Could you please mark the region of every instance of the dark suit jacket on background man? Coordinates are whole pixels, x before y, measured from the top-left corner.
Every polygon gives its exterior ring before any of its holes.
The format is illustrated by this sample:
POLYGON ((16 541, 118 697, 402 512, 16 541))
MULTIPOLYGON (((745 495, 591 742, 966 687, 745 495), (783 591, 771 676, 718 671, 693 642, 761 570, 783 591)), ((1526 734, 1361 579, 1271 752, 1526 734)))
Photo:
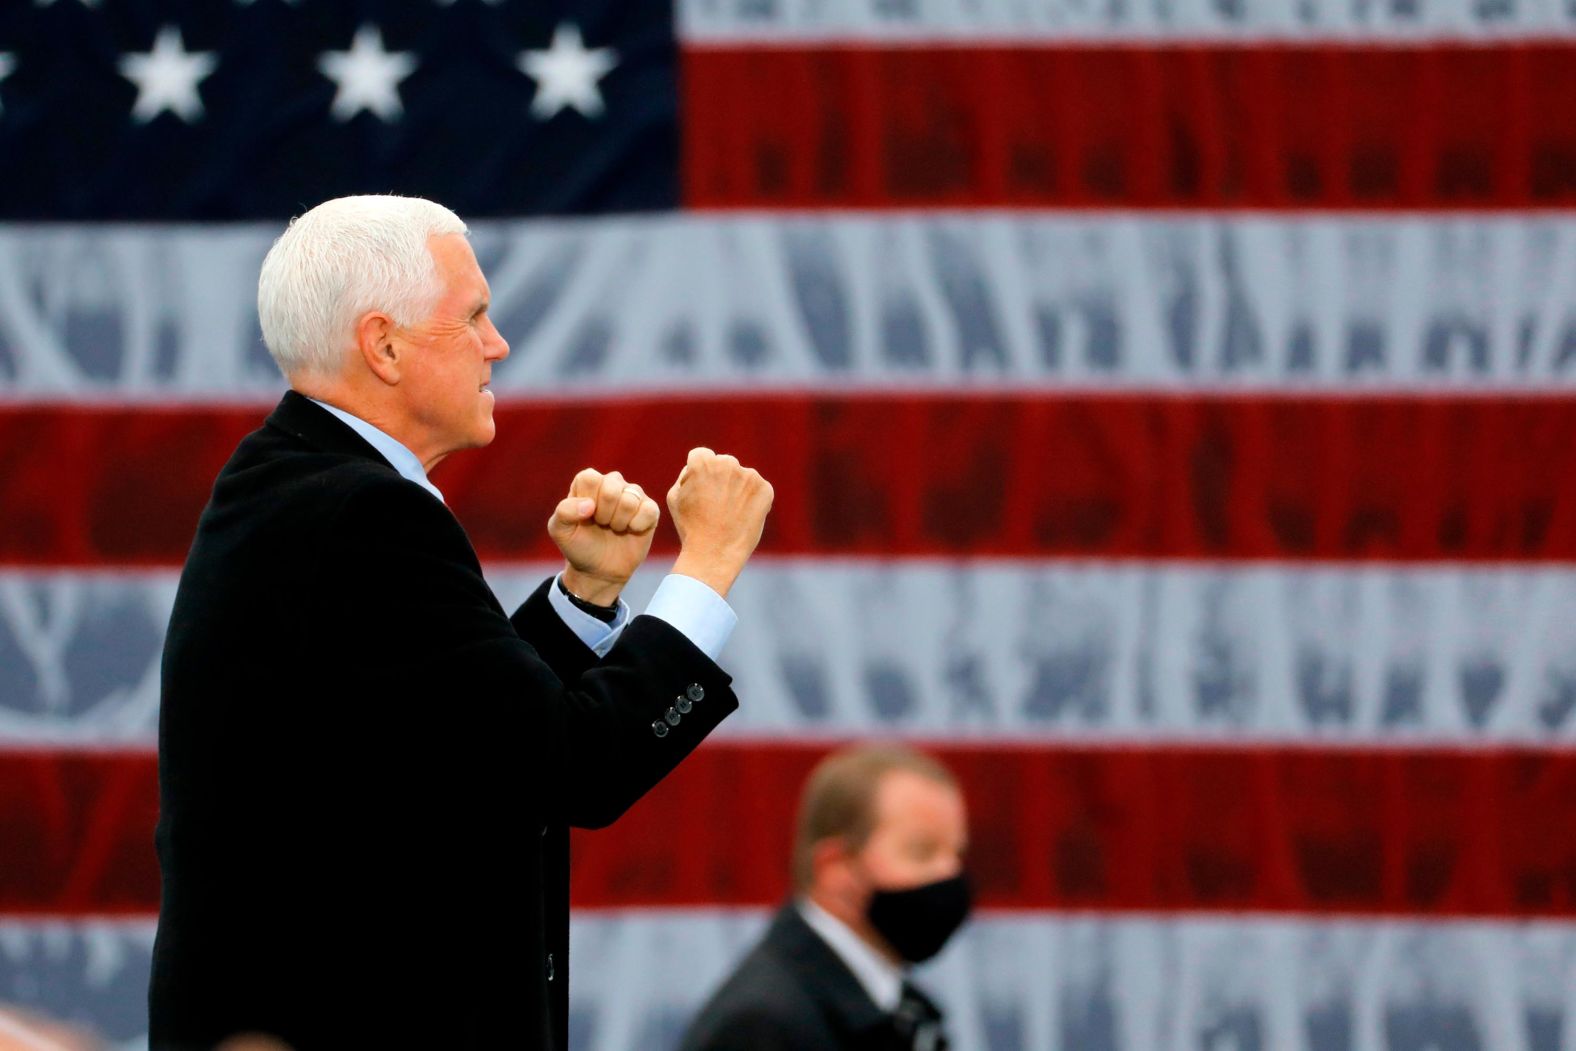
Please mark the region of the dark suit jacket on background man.
POLYGON ((901 744, 871 743, 846 747, 821 758, 807 778, 795 820, 790 868, 795 896, 776 916, 761 941, 738 963, 696 1015, 680 1043, 680 1051, 947 1051, 949 1042, 939 1006, 910 981, 910 966, 934 957, 966 919, 971 899, 963 863, 967 845, 967 817, 961 789, 954 774, 933 757, 901 744))
POLYGON ((913 1043, 898 1034, 891 1014, 878 1007, 849 968, 802 917, 797 906, 789 903, 776 914, 762 941, 748 954, 692 1023, 679 1051, 909 1051, 913 1043))
POLYGON ((601 661, 562 623, 540 588, 510 618, 493 597, 462 527, 439 499, 406 479, 345 424, 292 391, 259 430, 244 440, 217 480, 183 573, 166 646, 160 733, 161 816, 157 838, 165 880, 150 999, 152 1047, 200 1047, 243 1029, 277 1034, 300 1050, 367 1047, 565 1047, 568 981, 567 826, 605 826, 670 770, 736 705, 726 674, 673 627, 649 615, 636 618, 601 661), (681 722, 669 728, 663 717, 680 695, 691 701, 681 722))

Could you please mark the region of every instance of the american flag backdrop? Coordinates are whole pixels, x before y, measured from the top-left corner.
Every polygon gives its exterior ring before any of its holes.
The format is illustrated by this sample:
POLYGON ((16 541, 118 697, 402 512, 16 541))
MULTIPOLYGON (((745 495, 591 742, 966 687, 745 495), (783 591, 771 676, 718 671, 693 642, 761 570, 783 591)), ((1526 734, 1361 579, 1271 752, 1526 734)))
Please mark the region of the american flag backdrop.
MULTIPOLYGON (((742 621, 725 655, 744 705, 711 742, 613 828, 575 840, 573 1044, 598 1051, 664 1049, 785 894, 790 819, 803 774, 832 741, 894 736, 930 744, 965 780, 982 911, 923 977, 945 1005, 960 1050, 1576 1051, 1576 3, 1566 0, 492 0, 0 0, 0 1001, 91 1024, 117 1046, 139 1046, 159 878, 152 850, 159 647, 179 568, 212 476, 283 389, 258 335, 253 297, 261 257, 290 214, 344 192, 430 195, 467 217, 513 356, 494 370, 500 437, 434 474, 510 605, 554 567, 542 523, 575 470, 589 463, 664 490, 695 443, 735 452, 775 483, 778 501, 759 555, 731 597, 742 621)), ((629 593, 638 610, 675 550, 668 531, 629 593)))

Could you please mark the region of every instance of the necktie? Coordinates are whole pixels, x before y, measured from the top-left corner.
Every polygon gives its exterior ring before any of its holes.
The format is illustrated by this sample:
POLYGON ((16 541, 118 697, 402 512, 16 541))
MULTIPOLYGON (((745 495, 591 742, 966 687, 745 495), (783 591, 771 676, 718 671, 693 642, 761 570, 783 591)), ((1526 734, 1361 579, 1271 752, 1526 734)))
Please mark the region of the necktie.
POLYGON ((947 1051, 949 1044, 942 1026, 941 1013, 935 1004, 916 987, 905 981, 902 986, 902 996, 893 1017, 894 1025, 899 1035, 913 1051, 947 1051))

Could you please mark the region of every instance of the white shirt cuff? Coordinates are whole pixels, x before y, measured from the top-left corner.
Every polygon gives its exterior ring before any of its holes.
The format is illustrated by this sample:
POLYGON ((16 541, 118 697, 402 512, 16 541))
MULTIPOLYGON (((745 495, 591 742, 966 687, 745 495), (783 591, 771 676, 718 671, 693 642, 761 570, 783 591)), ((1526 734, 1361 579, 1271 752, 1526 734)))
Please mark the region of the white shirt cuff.
POLYGON ((621 599, 617 602, 617 612, 612 622, 605 622, 576 607, 561 588, 559 580, 556 576, 549 588, 549 602, 570 631, 599 657, 604 657, 611 650, 630 618, 629 606, 621 599))
POLYGON ((680 632, 709 658, 716 661, 737 624, 737 615, 723 598, 709 586, 690 576, 669 573, 658 587, 646 609, 646 614, 661 619, 680 632))

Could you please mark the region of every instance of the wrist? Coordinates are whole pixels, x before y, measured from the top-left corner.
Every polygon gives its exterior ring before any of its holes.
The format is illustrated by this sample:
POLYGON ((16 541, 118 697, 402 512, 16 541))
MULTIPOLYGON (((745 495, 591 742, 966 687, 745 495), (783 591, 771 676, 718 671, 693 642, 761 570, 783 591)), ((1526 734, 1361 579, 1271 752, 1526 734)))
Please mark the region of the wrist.
POLYGON ((566 565, 559 577, 560 584, 569 596, 594 606, 606 608, 616 607, 625 581, 614 581, 588 574, 566 565))
POLYGON ((731 562, 727 562, 691 555, 681 551, 672 568, 673 573, 693 578, 707 585, 721 597, 725 599, 743 566, 734 566, 731 562))

